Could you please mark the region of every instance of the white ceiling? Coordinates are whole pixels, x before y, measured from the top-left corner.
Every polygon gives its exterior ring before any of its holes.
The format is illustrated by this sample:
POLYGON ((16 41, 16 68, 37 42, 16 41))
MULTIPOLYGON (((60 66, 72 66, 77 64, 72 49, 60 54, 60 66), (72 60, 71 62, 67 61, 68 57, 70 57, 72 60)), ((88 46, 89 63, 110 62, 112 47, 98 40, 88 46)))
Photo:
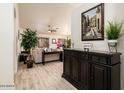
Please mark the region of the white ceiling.
POLYGON ((67 3, 23 3, 25 4, 21 3, 23 4, 18 4, 19 6, 19 18, 20 26, 21 28, 25 28, 29 27, 33 29, 36 29, 40 34, 42 32, 46 33, 48 29, 48 25, 51 25, 52 23, 53 27, 55 27, 60 28, 57 33, 60 34, 67 35, 65 34, 70 34, 70 23, 71 15, 72 11, 81 5, 82 4, 75 3, 77 4, 67 3))

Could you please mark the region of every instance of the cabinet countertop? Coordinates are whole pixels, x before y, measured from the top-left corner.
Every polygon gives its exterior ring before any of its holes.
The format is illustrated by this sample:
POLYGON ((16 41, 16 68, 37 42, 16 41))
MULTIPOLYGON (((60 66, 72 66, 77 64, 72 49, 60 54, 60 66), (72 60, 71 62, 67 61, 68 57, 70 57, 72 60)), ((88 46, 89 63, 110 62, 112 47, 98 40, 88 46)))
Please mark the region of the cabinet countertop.
POLYGON ((77 51, 88 53, 100 54, 111 55, 115 55, 116 54, 121 55, 121 53, 119 52, 114 52, 104 51, 96 50, 84 51, 84 49, 78 48, 64 48, 64 50, 68 50, 77 51))

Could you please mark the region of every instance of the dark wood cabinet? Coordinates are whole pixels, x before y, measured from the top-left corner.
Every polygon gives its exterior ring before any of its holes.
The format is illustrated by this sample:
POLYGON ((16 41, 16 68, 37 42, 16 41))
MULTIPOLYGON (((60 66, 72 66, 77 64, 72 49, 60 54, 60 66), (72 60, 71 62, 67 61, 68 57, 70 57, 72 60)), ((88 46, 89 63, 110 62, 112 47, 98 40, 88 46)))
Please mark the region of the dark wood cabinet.
POLYGON ((85 61, 82 62, 80 59, 80 73, 79 71, 80 75, 80 84, 81 82, 80 86, 81 84, 81 89, 88 89, 88 63, 85 61))
POLYGON ((76 56, 72 56, 70 62, 71 60, 71 75, 72 79, 74 79, 77 83, 78 81, 79 77, 78 73, 79 74, 78 72, 79 64, 78 58, 76 56))
POLYGON ((70 56, 66 55, 67 56, 63 56, 65 57, 64 60, 65 64, 64 65, 64 74, 65 72, 67 76, 70 76, 71 74, 70 70, 72 69, 70 69, 71 65, 70 60, 70 56))
POLYGON ((90 64, 91 68, 90 66, 91 69, 90 70, 91 74, 90 72, 90 83, 91 81, 90 85, 90 89, 100 90, 104 90, 107 89, 107 67, 102 66, 93 64, 90 64))
POLYGON ((78 89, 88 90, 116 90, 120 89, 120 57, 121 53, 113 53, 97 51, 98 52, 93 51, 91 52, 87 52, 77 49, 64 49, 64 55, 63 70, 63 74, 62 76, 73 85, 78 89))

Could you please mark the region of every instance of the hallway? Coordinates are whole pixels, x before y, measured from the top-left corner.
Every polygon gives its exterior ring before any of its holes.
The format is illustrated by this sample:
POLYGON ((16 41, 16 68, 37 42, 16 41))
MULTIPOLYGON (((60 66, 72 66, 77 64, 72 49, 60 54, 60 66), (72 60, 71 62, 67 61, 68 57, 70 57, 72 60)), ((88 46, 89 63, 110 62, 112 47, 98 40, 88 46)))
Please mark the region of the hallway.
POLYGON ((61 77, 63 70, 63 63, 61 62, 50 62, 52 63, 48 63, 45 65, 44 66, 41 64, 34 65, 34 67, 30 69, 28 69, 25 67, 27 66, 22 63, 19 64, 19 68, 17 74, 15 76, 15 86, 17 90, 23 90, 21 89, 27 90, 31 90, 29 89, 36 90, 75 90, 76 88, 74 87, 68 82, 63 78, 61 77))

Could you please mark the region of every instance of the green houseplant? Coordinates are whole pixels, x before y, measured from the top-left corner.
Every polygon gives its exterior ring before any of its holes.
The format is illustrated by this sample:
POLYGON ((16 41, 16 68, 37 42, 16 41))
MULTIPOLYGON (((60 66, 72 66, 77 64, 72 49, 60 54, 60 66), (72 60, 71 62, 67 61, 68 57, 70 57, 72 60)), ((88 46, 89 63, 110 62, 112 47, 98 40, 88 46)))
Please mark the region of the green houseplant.
POLYGON ((68 36, 66 40, 67 46, 67 48, 71 48, 71 40, 68 36))
POLYGON ((108 22, 109 24, 107 27, 106 32, 107 30, 107 36, 108 40, 116 40, 120 37, 120 33, 122 28, 123 23, 112 22, 108 22))
POLYGON ((110 47, 115 47, 116 49, 116 53, 117 51, 117 41, 120 36, 121 36, 120 33, 122 29, 123 23, 113 22, 108 22, 108 25, 106 29, 107 36, 109 48, 110 51, 110 47))
POLYGON ((28 51, 29 55, 28 53, 28 60, 29 60, 27 64, 27 67, 31 67, 33 66, 33 62, 30 60, 34 60, 31 58, 33 58, 31 54, 31 49, 36 47, 38 43, 38 39, 36 31, 30 30, 32 29, 27 28, 26 31, 25 29, 23 33, 21 33, 22 39, 21 44, 21 48, 22 46, 25 51, 28 51), (29 66, 29 65, 30 65, 31 66, 29 66))

